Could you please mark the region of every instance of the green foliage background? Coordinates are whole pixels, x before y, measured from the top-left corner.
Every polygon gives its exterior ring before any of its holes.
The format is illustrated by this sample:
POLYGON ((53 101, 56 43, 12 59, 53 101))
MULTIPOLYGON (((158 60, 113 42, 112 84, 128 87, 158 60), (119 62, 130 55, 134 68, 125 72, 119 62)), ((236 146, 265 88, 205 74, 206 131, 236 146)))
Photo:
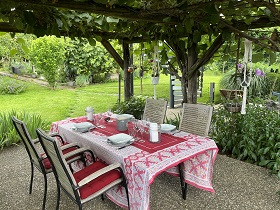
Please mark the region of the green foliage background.
POLYGON ((58 79, 58 72, 62 69, 65 57, 65 44, 63 40, 64 39, 59 39, 53 36, 48 37, 46 36, 34 40, 32 43, 31 49, 29 55, 31 60, 34 64, 36 67, 39 74, 42 73, 42 74, 48 82, 50 86, 54 88, 58 79))
POLYGON ((90 79, 89 83, 96 83, 104 81, 106 79, 106 75, 110 72, 115 72, 118 67, 117 67, 116 63, 109 53, 108 53, 100 43, 96 43, 93 47, 86 39, 75 39, 73 40, 67 39, 66 52, 64 73, 66 81, 75 81, 76 76, 81 75, 87 75, 90 79))
POLYGON ((222 106, 215 110, 212 119, 210 133, 210 137, 214 139, 222 153, 226 154, 241 160, 270 168, 273 172, 278 173, 278 177, 280 178, 280 122, 279 112, 265 108, 265 100, 255 99, 252 103, 248 104, 246 110, 246 114, 242 115, 239 113, 232 113, 228 111, 222 106))

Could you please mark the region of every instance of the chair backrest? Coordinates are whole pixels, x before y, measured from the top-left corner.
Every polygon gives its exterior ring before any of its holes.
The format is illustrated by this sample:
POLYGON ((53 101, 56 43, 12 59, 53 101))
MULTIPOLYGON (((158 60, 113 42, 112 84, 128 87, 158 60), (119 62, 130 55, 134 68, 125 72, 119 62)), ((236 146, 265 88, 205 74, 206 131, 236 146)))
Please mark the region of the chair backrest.
POLYGON ((72 174, 69 166, 66 161, 64 157, 61 149, 59 145, 59 141, 57 139, 53 138, 48 135, 41 129, 37 129, 36 131, 40 142, 41 142, 43 148, 47 155, 53 167, 53 171, 57 180, 60 184, 60 185, 67 194, 71 196, 74 200, 80 199, 79 193, 76 189, 75 191, 75 186, 77 186, 77 184, 72 174))
POLYGON ((166 113, 167 106, 167 102, 166 100, 158 99, 159 100, 155 99, 147 98, 144 110, 143 117, 144 120, 148 120, 151 122, 157 123, 160 124, 164 123, 164 121, 166 113))
POLYGON ((24 144, 30 159, 37 167, 38 169, 44 170, 44 168, 41 161, 42 158, 38 150, 35 146, 34 142, 33 142, 31 137, 29 133, 25 123, 14 116, 12 116, 12 120, 16 130, 22 140, 24 144), (38 168, 39 166, 40 168, 38 168))
POLYGON ((214 107, 206 105, 198 104, 194 104, 184 103, 183 106, 182 114, 180 123, 179 128, 179 130, 194 134, 201 136, 207 136, 209 131, 212 116, 213 108, 214 107))

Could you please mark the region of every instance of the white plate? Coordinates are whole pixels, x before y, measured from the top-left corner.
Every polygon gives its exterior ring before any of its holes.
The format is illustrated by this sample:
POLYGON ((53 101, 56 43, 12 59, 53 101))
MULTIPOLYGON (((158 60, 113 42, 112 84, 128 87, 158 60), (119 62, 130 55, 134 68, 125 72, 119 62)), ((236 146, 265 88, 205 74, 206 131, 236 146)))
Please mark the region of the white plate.
POLYGON ((113 135, 109 137, 108 136, 108 141, 111 143, 116 145, 125 144, 129 142, 134 141, 133 137, 127 134, 121 133, 113 135))
POLYGON ((134 139, 132 139, 129 141, 128 142, 115 144, 113 143, 108 139, 107 142, 108 144, 114 147, 120 147, 127 146, 133 143, 134 141, 134 139))
POLYGON ((176 128, 176 126, 169 124, 161 124, 161 132, 164 133, 174 131, 176 128))
POLYGON ((92 123, 88 122, 82 122, 80 123, 75 123, 73 124, 74 128, 73 129, 79 132, 84 132, 88 131, 93 128, 95 128, 95 127, 92 123))

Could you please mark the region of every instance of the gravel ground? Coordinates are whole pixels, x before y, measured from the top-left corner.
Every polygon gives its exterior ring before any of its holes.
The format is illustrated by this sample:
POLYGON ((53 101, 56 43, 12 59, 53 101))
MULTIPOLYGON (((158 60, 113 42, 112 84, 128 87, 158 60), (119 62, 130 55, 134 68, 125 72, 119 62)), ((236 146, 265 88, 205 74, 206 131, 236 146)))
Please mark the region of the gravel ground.
MULTIPOLYGON (((271 175, 267 169, 233 159, 223 155, 218 155, 215 164, 213 178, 214 193, 207 192, 190 186, 187 196, 187 200, 182 200, 180 190, 179 179, 163 173, 157 177, 151 187, 151 199, 150 204, 151 210, 213 210, 217 209, 224 210, 280 210, 280 196, 276 194, 280 187, 280 182, 275 175, 271 175)), ((0 151, 1 170, 0 171, 0 209, 6 210, 30 210, 41 209, 43 194, 43 176, 35 169, 35 174, 32 195, 28 194, 30 174, 30 165, 27 154, 22 144, 17 146, 13 146, 0 151)), ((116 210, 121 209, 108 199, 102 202, 101 198, 97 198, 83 206, 85 210, 95 209, 96 210, 116 210)), ((55 209, 56 195, 56 187, 53 175, 49 173, 48 178, 48 192, 46 209, 51 210, 55 209)), ((78 209, 76 205, 62 192, 60 206, 60 210, 70 210, 78 209)))

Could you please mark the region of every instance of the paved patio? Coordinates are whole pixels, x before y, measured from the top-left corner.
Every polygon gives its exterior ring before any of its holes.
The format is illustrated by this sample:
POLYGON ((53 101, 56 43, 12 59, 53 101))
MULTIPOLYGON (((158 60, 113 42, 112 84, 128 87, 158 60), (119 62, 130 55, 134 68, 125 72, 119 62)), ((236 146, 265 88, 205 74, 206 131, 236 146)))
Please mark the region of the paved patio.
MULTIPOLYGON (((166 174, 159 175, 151 186, 151 210, 209 210, 213 210, 217 209, 224 210, 276 210, 280 209, 280 196, 276 194, 280 187, 280 182, 276 175, 271 175, 267 169, 233 159, 223 155, 218 155, 215 163, 213 179, 213 185, 216 192, 210 193, 190 186, 187 196, 187 200, 182 200, 180 190, 179 179, 166 174)), ((28 194, 30 174, 30 165, 27 154, 22 144, 20 144, 0 151, 1 170, 0 171, 0 209, 25 210, 41 209, 43 193, 43 176, 35 170, 34 186, 32 195, 28 194)), ((95 209, 96 210, 116 210, 121 209, 108 199, 103 200, 98 198, 84 205, 85 210, 95 209)), ((48 188, 47 205, 46 209, 51 210, 55 209, 56 195, 56 187, 53 175, 51 173, 48 177, 48 188)), ((62 192, 60 210, 68 210, 77 209, 77 206, 62 192)))

